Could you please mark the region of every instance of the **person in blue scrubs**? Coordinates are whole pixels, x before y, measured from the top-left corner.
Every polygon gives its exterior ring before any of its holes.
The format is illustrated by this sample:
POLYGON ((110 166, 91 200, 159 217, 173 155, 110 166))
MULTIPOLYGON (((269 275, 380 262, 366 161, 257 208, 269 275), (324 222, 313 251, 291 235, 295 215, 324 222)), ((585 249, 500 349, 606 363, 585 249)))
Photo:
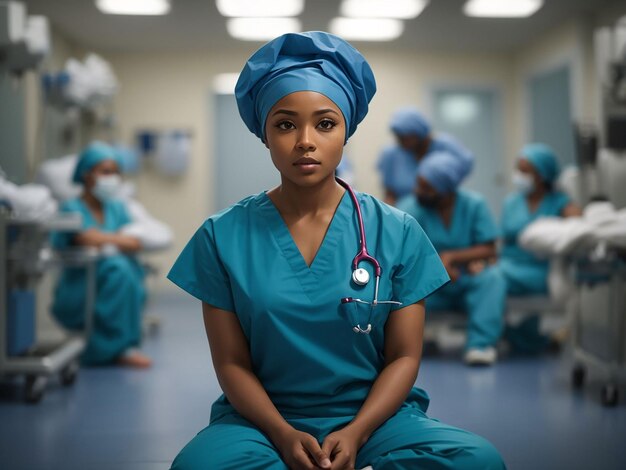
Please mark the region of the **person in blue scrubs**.
POLYGON ((435 152, 446 152, 458 158, 464 166, 473 166, 474 155, 453 137, 443 133, 433 134, 430 123, 418 110, 412 107, 406 107, 398 110, 392 117, 390 127, 396 139, 396 143, 385 148, 380 156, 377 166, 381 174, 385 193, 385 202, 394 206, 401 199, 414 193, 416 182, 415 175, 420 162, 428 155, 435 152))
MULTIPOLYGON (((539 258, 518 245, 518 237, 529 224, 542 217, 568 217, 581 215, 581 211, 566 194, 556 189, 555 184, 559 174, 558 160, 554 152, 549 146, 539 143, 531 143, 521 149, 513 179, 517 190, 509 195, 504 202, 502 213, 502 231, 503 241, 499 263, 499 268, 506 280, 508 294, 518 296, 548 294, 547 278, 549 269, 549 260, 539 258)), ((537 353, 546 349, 550 344, 550 339, 539 332, 540 320, 539 315, 531 315, 516 327, 507 327, 506 337, 515 352, 537 353)))
POLYGON ((374 303, 373 269, 366 261, 359 265, 373 276, 365 286, 352 281, 352 262, 359 248, 359 226, 351 196, 334 178, 345 144, 365 115, 375 90, 375 77, 363 56, 343 39, 320 31, 280 36, 259 49, 246 63, 235 90, 240 114, 248 128, 264 142, 282 179, 279 187, 251 196, 206 220, 187 244, 168 275, 173 282, 201 301, 214 369, 224 393, 212 406, 210 424, 188 443, 173 462, 172 469, 352 469, 371 465, 375 469, 429 468, 504 469, 501 457, 491 444, 476 435, 433 420, 426 415, 429 399, 424 391, 414 386, 420 362, 425 298, 449 281, 447 274, 429 240, 414 219, 366 194, 355 193, 362 211, 369 253, 377 258, 382 269, 377 299, 399 303, 374 303), (356 325, 372 325, 368 335, 354 329, 356 325), (347 297, 363 300, 342 303, 347 297))
MULTIPOLYGON (((141 247, 139 239, 118 233, 120 229, 131 221, 123 203, 114 199, 121 183, 119 158, 114 148, 102 142, 94 142, 83 150, 79 156, 73 176, 73 182, 83 185, 82 196, 64 202, 60 211, 67 213, 79 213, 82 217, 82 230, 77 234, 55 233, 52 241, 54 248, 89 247, 99 249, 101 253, 96 265, 95 307, 92 320, 92 329, 81 361, 88 365, 104 365, 116 363, 133 367, 145 368, 151 366, 151 360, 137 349, 141 338, 141 315, 145 299, 144 272, 134 255, 141 247)), ((65 327, 72 330, 83 330, 85 326, 85 307, 87 288, 86 274, 84 268, 65 268, 62 273, 55 290, 52 312, 56 319, 65 327)))
POLYGON ((418 183, 415 195, 408 196, 399 202, 398 208, 413 216, 424 230, 438 252, 451 279, 451 283, 428 298, 427 303, 428 311, 461 310, 467 312, 469 320, 467 334, 467 341, 464 359, 470 365, 490 365, 497 359, 496 346, 502 332, 506 285, 499 271, 487 263, 496 256, 495 242, 498 236, 497 229, 485 199, 477 193, 457 188, 472 169, 449 153, 439 152, 428 155, 420 165, 417 174, 418 183))

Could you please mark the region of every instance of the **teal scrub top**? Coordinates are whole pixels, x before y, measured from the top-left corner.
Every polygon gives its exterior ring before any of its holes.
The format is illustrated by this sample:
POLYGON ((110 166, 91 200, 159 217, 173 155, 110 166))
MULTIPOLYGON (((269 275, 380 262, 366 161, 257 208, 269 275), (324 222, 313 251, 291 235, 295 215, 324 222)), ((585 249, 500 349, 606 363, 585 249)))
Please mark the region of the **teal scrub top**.
POLYGON ((438 252, 468 248, 476 245, 494 241, 498 236, 497 228, 486 201, 482 195, 468 190, 457 189, 450 226, 446 226, 436 210, 421 206, 414 195, 407 196, 398 203, 398 208, 415 218, 424 230, 438 252))
MULTIPOLYGON (((342 304, 340 299, 350 297, 372 301, 375 279, 360 288, 351 281, 352 261, 359 248, 359 235, 355 209, 347 193, 342 197, 322 243, 310 267, 305 262, 280 214, 265 192, 250 197, 206 220, 183 250, 167 277, 177 285, 200 300, 236 315, 248 342, 254 371, 277 409, 286 417, 328 417, 353 415, 357 413, 383 367, 384 326, 390 310, 398 308, 380 304, 375 308, 356 303, 342 304), (357 334, 352 329, 355 321, 373 324, 371 335, 357 334)), ((357 193, 363 215, 369 253, 378 259, 382 267, 379 300, 398 300, 405 306, 418 302, 445 284, 449 279, 436 252, 421 228, 414 219, 366 194, 357 193)), ((235 411, 223 395, 212 407, 211 422, 235 411)), ((415 387, 404 405, 427 409, 428 396, 415 387)), ((370 264, 362 262, 362 266, 373 275, 370 264)))
POLYGON ((560 216, 564 208, 570 203, 570 199, 565 193, 558 191, 554 191, 546 194, 534 212, 530 211, 525 194, 518 192, 510 194, 505 200, 502 212, 502 227, 503 245, 501 253, 502 258, 513 261, 541 264, 547 265, 547 261, 538 258, 530 252, 525 250, 518 245, 518 238, 521 233, 529 224, 542 217, 551 216, 560 216))
MULTIPOLYGON (((114 200, 103 203, 103 222, 99 223, 93 216, 83 200, 79 197, 65 201, 60 207, 60 211, 66 213, 79 213, 82 217, 82 230, 95 228, 104 232, 114 233, 119 231, 125 225, 131 223, 131 219, 126 209, 125 204, 121 201, 114 200)), ((53 246, 58 249, 66 248, 71 245, 73 236, 64 232, 53 233, 52 242, 53 246)))

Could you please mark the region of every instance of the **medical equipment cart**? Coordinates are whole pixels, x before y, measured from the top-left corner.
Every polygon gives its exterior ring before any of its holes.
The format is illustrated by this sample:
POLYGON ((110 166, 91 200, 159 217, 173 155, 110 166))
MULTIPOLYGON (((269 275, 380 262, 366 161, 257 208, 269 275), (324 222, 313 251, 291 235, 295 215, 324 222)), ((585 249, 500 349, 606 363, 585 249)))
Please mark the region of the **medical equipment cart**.
POLYGON ((575 388, 581 388, 585 381, 587 367, 599 369, 605 373, 606 379, 601 390, 601 400, 604 406, 615 406, 619 400, 618 380, 626 374, 626 253, 612 252, 599 259, 580 259, 575 262, 573 275, 577 285, 575 302, 571 303, 573 310, 573 346, 574 366, 572 370, 572 383, 575 388))
POLYGON ((71 385, 75 381, 79 366, 78 358, 84 349, 90 326, 95 294, 95 266, 97 254, 85 250, 56 253, 49 248, 48 240, 51 230, 72 231, 80 229, 81 220, 74 217, 59 217, 42 221, 31 221, 27 222, 15 220, 7 209, 0 208, 0 376, 25 376, 25 401, 35 403, 41 400, 50 377, 59 373, 62 385, 71 385), (35 337, 36 302, 35 288, 45 271, 59 265, 82 267, 87 273, 86 330, 77 335, 72 335, 59 344, 37 345, 35 337))

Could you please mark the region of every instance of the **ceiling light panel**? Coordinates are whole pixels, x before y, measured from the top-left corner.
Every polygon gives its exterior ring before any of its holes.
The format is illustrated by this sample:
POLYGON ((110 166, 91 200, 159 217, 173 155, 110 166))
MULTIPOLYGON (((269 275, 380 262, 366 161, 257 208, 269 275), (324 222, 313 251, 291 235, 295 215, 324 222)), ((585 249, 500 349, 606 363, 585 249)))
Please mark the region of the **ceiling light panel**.
POLYGON ((96 7, 102 12, 108 14, 131 15, 164 15, 170 12, 170 0, 96 0, 96 7))
POLYGON ((465 4, 463 9, 465 14, 469 16, 480 17, 503 18, 526 17, 530 16, 540 9, 543 5, 543 0, 468 0, 465 4))
POLYGON ((223 16, 230 17, 291 17, 300 15, 304 8, 304 0, 217 0, 216 5, 218 10, 223 16))
POLYGON ((426 0, 396 0, 392 1, 386 0, 343 0, 340 9, 342 16, 354 18, 384 18, 407 19, 416 18, 424 9, 429 2, 426 0))
POLYGON ((292 18, 233 18, 227 20, 227 29, 230 35, 237 39, 251 41, 267 41, 283 34, 301 32, 301 24, 299 20, 292 18))
POLYGON ((402 21, 394 19, 390 19, 348 18, 340 17, 332 19, 329 26, 331 32, 347 40, 368 41, 390 41, 400 37, 404 29, 404 25, 402 21))

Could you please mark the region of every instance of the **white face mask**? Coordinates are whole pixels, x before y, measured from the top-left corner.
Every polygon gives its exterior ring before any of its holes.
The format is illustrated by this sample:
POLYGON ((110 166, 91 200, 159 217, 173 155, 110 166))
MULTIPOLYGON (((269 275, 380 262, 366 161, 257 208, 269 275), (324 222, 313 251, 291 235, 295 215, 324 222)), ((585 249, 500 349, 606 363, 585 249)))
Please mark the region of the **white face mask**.
POLYGON ((92 190, 93 195, 102 202, 104 202, 115 199, 119 194, 122 184, 122 180, 120 176, 121 175, 114 174, 110 175, 106 175, 97 177, 96 182, 92 190))
POLYGON ((529 175, 522 172, 516 169, 513 174, 512 181, 514 186, 520 191, 525 194, 531 193, 534 188, 534 182, 533 178, 529 175))

